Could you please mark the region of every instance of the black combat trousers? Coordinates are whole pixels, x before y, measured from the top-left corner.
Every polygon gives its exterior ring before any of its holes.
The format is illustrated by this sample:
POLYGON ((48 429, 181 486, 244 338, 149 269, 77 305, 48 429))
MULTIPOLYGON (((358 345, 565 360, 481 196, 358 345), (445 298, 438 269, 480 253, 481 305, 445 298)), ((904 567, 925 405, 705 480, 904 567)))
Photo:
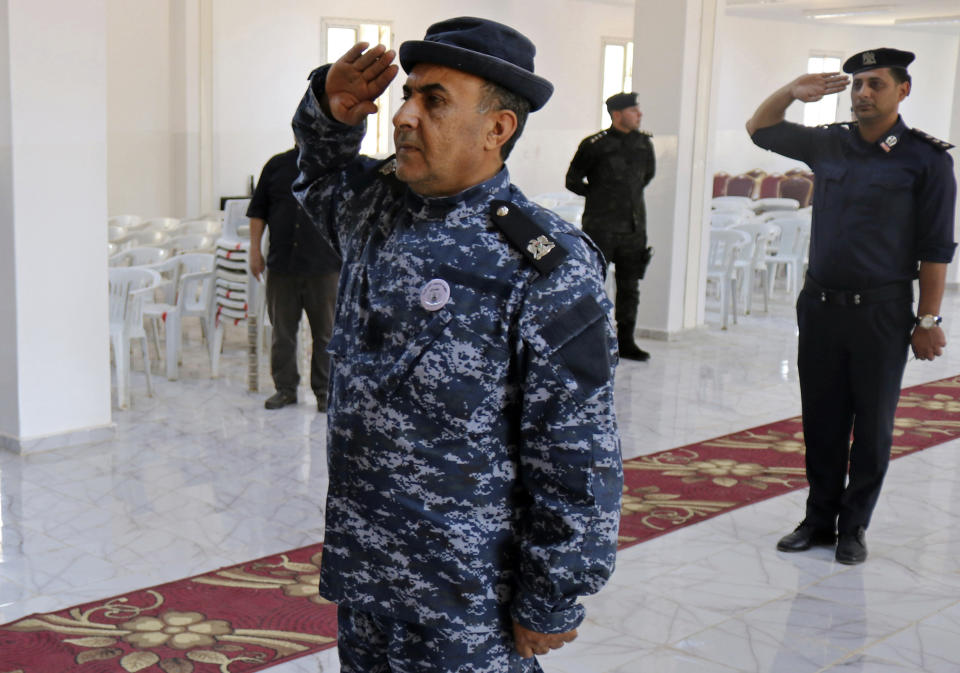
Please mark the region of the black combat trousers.
POLYGON ((598 231, 592 228, 583 229, 599 247, 607 262, 614 264, 616 290, 615 305, 615 318, 618 329, 628 330, 632 334, 637 318, 637 311, 640 293, 639 282, 643 277, 649 260, 646 255, 647 239, 645 232, 616 232, 598 231))
POLYGON ((810 485, 806 513, 807 521, 820 528, 833 528, 835 522, 840 533, 850 533, 869 524, 889 462, 896 410, 914 322, 911 297, 861 305, 824 302, 822 294, 806 288, 800 294, 797 305, 799 332, 798 370, 801 391, 803 428, 806 447, 806 473, 810 485))
POLYGON ((326 351, 332 332, 339 274, 309 275, 283 274, 268 270, 266 292, 267 308, 272 326, 271 370, 276 390, 296 395, 300 379, 297 367, 297 336, 301 314, 306 311, 312 334, 313 344, 311 362, 311 387, 319 399, 326 400, 329 378, 329 356, 326 351))

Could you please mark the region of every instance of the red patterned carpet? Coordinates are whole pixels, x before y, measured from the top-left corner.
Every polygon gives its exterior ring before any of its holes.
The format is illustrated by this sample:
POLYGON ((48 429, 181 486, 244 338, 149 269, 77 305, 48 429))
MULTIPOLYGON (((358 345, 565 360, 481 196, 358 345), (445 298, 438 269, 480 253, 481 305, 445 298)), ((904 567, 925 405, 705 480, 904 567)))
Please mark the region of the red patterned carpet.
MULTIPOLYGON (((319 544, 50 614, 32 615, 0 627, 0 673, 248 673, 334 646, 336 635, 335 608, 316 594, 321 549, 319 544)), ((627 461, 620 541, 621 549, 719 514, 805 486, 803 467, 803 441, 799 417, 627 461)), ((960 376, 904 389, 897 414, 893 455, 898 457, 960 437, 960 376)))

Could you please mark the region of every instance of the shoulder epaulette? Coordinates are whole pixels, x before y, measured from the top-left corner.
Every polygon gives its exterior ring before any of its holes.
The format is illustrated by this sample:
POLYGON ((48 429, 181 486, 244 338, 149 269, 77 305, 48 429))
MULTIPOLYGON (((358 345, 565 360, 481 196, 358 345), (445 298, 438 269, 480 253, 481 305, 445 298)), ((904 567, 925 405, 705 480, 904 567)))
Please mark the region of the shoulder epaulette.
POLYGON ((545 229, 523 212, 514 204, 508 201, 494 200, 491 204, 490 216, 492 221, 504 234, 510 242, 537 270, 542 275, 547 275, 567 257, 568 253, 545 229))
POLYGON ((642 130, 638 130, 640 134, 649 138, 653 138, 653 134, 647 131, 642 130))
POLYGON ((359 163, 355 163, 356 168, 349 168, 346 180, 348 186, 355 192, 359 192, 365 189, 379 179, 385 179, 393 189, 403 184, 396 177, 396 155, 391 156, 364 171, 359 163))
POLYGON ((819 125, 818 129, 819 128, 827 129, 832 128, 841 128, 845 130, 849 130, 857 126, 857 122, 845 121, 841 122, 837 122, 826 124, 819 125))
POLYGON ((586 138, 585 142, 591 143, 591 144, 596 142, 607 135, 607 131, 608 130, 604 129, 586 138))
POLYGON ((916 128, 910 128, 911 133, 920 139, 942 151, 948 150, 954 147, 954 145, 946 141, 939 139, 928 134, 927 133, 916 128))

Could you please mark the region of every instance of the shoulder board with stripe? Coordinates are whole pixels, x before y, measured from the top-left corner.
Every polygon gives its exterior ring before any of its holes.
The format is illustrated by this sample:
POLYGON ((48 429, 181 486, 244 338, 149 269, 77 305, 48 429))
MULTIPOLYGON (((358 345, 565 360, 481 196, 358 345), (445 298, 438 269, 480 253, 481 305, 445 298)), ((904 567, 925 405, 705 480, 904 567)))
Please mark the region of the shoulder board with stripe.
POLYGON ((596 142, 601 139, 607 135, 607 131, 608 130, 604 129, 593 135, 586 138, 585 142, 591 143, 591 144, 596 142))
POLYGON ((491 204, 490 219, 504 234, 508 240, 537 270, 542 275, 547 275, 567 257, 568 252, 536 222, 524 213, 514 204, 508 201, 494 200, 491 204))
POLYGON ((948 150, 954 147, 954 145, 946 141, 942 140, 930 135, 925 132, 915 128, 910 128, 910 132, 915 136, 938 149, 942 151, 948 150))
POLYGON ((639 133, 644 136, 651 138, 653 137, 653 134, 647 131, 641 130, 640 129, 639 133))
POLYGON ((363 170, 361 164, 357 163, 347 169, 347 185, 356 192, 362 191, 379 179, 388 182, 393 190, 403 185, 396 177, 396 156, 392 155, 370 168, 363 170))

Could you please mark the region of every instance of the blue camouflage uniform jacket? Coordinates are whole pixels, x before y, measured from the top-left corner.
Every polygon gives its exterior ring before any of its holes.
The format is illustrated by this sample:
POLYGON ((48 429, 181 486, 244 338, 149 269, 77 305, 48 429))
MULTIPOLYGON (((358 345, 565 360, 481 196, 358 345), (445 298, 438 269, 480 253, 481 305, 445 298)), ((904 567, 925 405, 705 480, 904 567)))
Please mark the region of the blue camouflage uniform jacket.
POLYGON ((327 73, 319 68, 294 118, 302 171, 293 191, 343 259, 334 332, 328 348, 332 357, 327 446, 330 478, 320 590, 332 602, 428 626, 484 631, 503 627, 510 618, 535 631, 556 634, 576 627, 585 616, 577 597, 598 591, 613 572, 623 474, 613 398, 613 374, 617 356, 599 254, 577 229, 527 200, 510 182, 507 170, 453 197, 422 198, 394 177, 393 164, 357 155, 364 127, 349 127, 329 118, 318 105, 327 73), (439 279, 446 283, 450 297, 424 295, 426 285, 439 279))

